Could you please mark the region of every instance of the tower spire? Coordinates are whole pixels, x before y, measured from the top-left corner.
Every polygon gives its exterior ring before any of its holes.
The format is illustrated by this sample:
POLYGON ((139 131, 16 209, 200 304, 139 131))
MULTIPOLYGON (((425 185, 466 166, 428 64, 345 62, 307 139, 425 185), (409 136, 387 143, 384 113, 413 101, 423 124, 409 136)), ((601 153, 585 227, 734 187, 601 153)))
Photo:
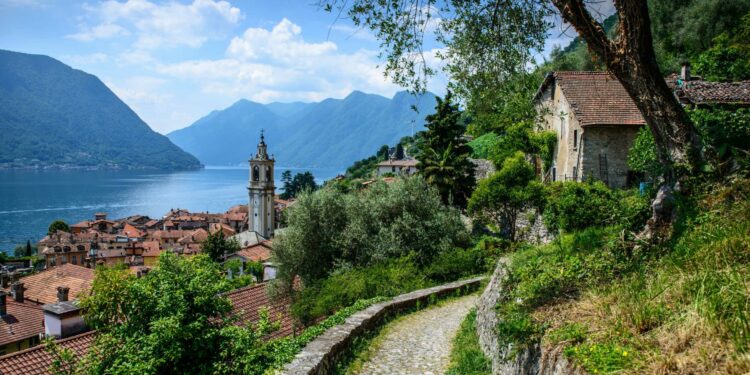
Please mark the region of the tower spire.
POLYGON ((267 147, 264 140, 264 131, 265 130, 261 129, 260 136, 260 141, 257 147, 257 152, 255 156, 255 159, 260 160, 268 160, 267 147))

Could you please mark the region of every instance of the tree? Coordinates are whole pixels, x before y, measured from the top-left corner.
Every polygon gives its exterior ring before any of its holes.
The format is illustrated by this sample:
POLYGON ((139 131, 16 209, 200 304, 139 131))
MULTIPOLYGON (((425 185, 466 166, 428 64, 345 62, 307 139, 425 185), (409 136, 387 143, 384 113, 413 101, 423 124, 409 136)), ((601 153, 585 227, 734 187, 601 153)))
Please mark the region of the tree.
POLYGON ((696 171, 701 162, 700 142, 696 129, 666 83, 657 63, 653 44, 648 1, 634 1, 616 0, 614 4, 619 22, 614 38, 609 37, 600 23, 592 14, 585 0, 472 0, 429 0, 425 2, 394 0, 377 1, 373 0, 323 0, 324 9, 347 13, 356 25, 370 27, 380 40, 383 53, 387 58, 386 71, 397 82, 421 91, 427 78, 434 71, 427 64, 422 52, 424 36, 437 26, 439 40, 447 45, 448 71, 456 83, 469 88, 481 86, 486 80, 495 81, 526 69, 534 50, 540 50, 550 28, 551 15, 556 11, 564 21, 574 28, 593 54, 603 62, 609 72, 620 81, 641 112, 653 135, 659 159, 664 166, 664 182, 654 204, 654 224, 671 222, 673 207, 671 203, 674 189, 677 183, 696 171), (433 22, 438 13, 441 22, 433 22))
POLYGON ((464 207, 475 185, 474 170, 474 165, 469 159, 472 151, 463 137, 465 127, 459 123, 460 113, 458 106, 451 103, 452 95, 449 91, 444 99, 437 98, 436 113, 426 116, 427 130, 423 135, 424 139, 418 158, 419 162, 417 168, 428 183, 436 188, 445 204, 454 204, 460 207, 464 207))
POLYGON ((97 268, 91 290, 80 302, 87 324, 98 331, 98 336, 86 359, 79 362, 81 373, 144 373, 157 374, 254 373, 250 368, 258 364, 253 362, 253 354, 261 345, 260 338, 274 328, 266 313, 257 326, 244 328, 235 324, 231 312, 232 308, 229 299, 222 295, 228 285, 219 265, 206 256, 184 257, 167 252, 160 255, 158 266, 143 277, 137 278, 124 268, 97 268))
POLYGON ((290 199, 292 196, 292 175, 290 170, 286 170, 282 173, 281 178, 281 179, 283 186, 283 188, 284 192, 279 196, 283 199, 290 199))
POLYGON ((361 192, 344 194, 329 188, 299 195, 296 205, 288 210, 288 227, 274 239, 273 257, 278 267, 278 277, 288 288, 296 276, 300 276, 305 285, 311 285, 337 271, 354 267, 367 266, 411 255, 419 265, 425 265, 442 251, 467 244, 469 234, 461 220, 457 209, 444 206, 436 189, 428 185, 423 178, 417 176, 398 180, 393 183, 376 182, 361 192))
POLYGON ((224 260, 224 255, 235 253, 240 250, 240 246, 236 239, 226 239, 222 230, 217 230, 216 232, 210 233, 207 237, 201 244, 201 250, 216 262, 220 262, 224 260))
POLYGON ((52 222, 48 228, 48 234, 51 235, 57 232, 57 231, 70 232, 70 228, 67 223, 61 220, 56 220, 52 222))
POLYGON ((33 255, 36 251, 36 246, 33 247, 28 239, 26 245, 20 245, 15 247, 14 250, 14 256, 17 257, 29 257, 33 255))
POLYGON ((395 155, 395 159, 400 160, 404 159, 405 158, 405 154, 403 146, 400 142, 396 146, 395 155))
POLYGON ((485 180, 481 181, 471 198, 468 205, 469 212, 497 226, 503 234, 511 240, 516 240, 516 223, 519 213, 531 208, 541 205, 543 194, 543 187, 536 179, 533 166, 526 161, 523 152, 518 152, 505 160, 501 169, 485 180))

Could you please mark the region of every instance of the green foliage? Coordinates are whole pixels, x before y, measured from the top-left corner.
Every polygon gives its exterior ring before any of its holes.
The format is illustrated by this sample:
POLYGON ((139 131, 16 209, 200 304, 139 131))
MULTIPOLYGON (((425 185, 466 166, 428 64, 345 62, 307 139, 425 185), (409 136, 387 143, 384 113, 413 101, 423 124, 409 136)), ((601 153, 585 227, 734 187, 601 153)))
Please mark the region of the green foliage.
POLYGON ((30 257, 37 254, 38 250, 37 245, 32 245, 30 241, 31 240, 27 240, 27 244, 23 245, 16 246, 13 251, 14 257, 18 258, 21 257, 30 257))
POLYGON ((639 130, 633 145, 628 153, 627 160, 629 168, 634 171, 644 173, 653 178, 657 176, 661 176, 663 170, 663 166, 659 161, 656 152, 656 148, 652 133, 648 127, 643 127, 639 130))
POLYGON ((57 231, 70 232, 70 228, 68 224, 65 222, 61 220, 55 220, 49 225, 48 230, 48 235, 50 235, 56 233, 57 231))
POLYGON ((425 268, 425 275, 431 280, 439 282, 447 282, 457 280, 472 275, 480 274, 489 270, 494 264, 495 257, 488 251, 479 246, 475 246, 464 249, 458 248, 441 252, 430 265, 425 268))
POLYGON ((474 172, 474 165, 469 159, 472 150, 466 143, 463 137, 466 128, 459 123, 460 113, 457 104, 452 104, 452 95, 450 90, 444 99, 437 98, 436 113, 426 117, 427 125, 427 131, 422 134, 424 141, 418 157, 418 169, 424 177, 428 184, 436 188, 445 204, 454 204, 459 207, 465 206, 475 185, 474 172))
POLYGON ((288 179, 292 172, 286 171, 284 173, 289 172, 286 176, 282 173, 282 179, 284 182, 284 191, 281 195, 281 199, 288 199, 297 197, 297 195, 303 192, 316 190, 318 186, 312 173, 308 171, 301 173, 297 173, 289 181, 288 179), (287 177, 287 180, 283 179, 287 177))
POLYGON ((299 336, 287 337, 269 342, 263 349, 265 362, 264 368, 266 373, 281 369, 283 365, 292 361, 297 353, 315 338, 323 333, 328 329, 334 326, 344 323, 346 319, 355 313, 364 309, 374 304, 387 300, 385 297, 377 297, 365 300, 359 300, 347 307, 341 309, 321 322, 305 329, 299 336))
POLYGON ((543 215, 546 226, 552 230, 574 231, 596 226, 620 225, 627 229, 635 231, 640 230, 650 215, 650 200, 648 195, 643 195, 635 190, 612 190, 598 180, 591 182, 558 182, 548 185, 546 191, 546 202, 543 215))
POLYGON ((383 145, 376 154, 367 158, 357 161, 351 166, 346 169, 346 177, 350 179, 355 179, 368 178, 372 175, 376 168, 378 163, 388 159, 388 145, 383 145))
POLYGON ((572 358, 584 368, 589 373, 616 373, 630 368, 633 363, 633 358, 635 351, 629 347, 624 347, 614 344, 581 344, 575 346, 567 347, 564 352, 567 357, 572 358))
MULTIPOLYGON (((741 41, 736 38, 731 38, 726 32, 714 38, 714 45, 710 48, 696 57, 693 64, 695 71, 699 73, 706 79, 713 81, 733 81, 746 80, 750 79, 750 36, 745 36, 745 40, 741 41)), ((750 12, 743 19, 750 30, 750 12)))
POLYGON ((448 375, 489 375, 492 371, 491 362, 484 355, 479 344, 479 338, 477 333, 476 320, 476 309, 472 309, 462 323, 457 334, 453 340, 450 361, 450 365, 446 373, 448 375))
POLYGON ((490 156, 490 152, 498 141, 499 139, 498 135, 492 132, 489 132, 469 142, 469 145, 472 149, 472 158, 479 159, 488 159, 490 156))
POLYGON ((220 262, 224 260, 225 255, 235 253, 240 250, 240 246, 236 239, 227 239, 222 230, 218 230, 213 233, 209 233, 207 237, 201 244, 201 248, 202 252, 208 255, 214 262, 220 262))
POLYGON ((288 226, 284 232, 275 239, 273 255, 279 267, 277 276, 289 286, 292 279, 298 274, 307 285, 312 285, 340 268, 365 266, 389 259, 393 259, 412 254, 418 265, 427 264, 443 250, 468 244, 468 233, 462 222, 458 211, 443 205, 435 189, 428 186, 421 177, 413 177, 399 180, 391 184, 375 183, 362 192, 355 194, 345 194, 327 188, 310 194, 302 194, 293 208, 289 210, 288 226))
POLYGON ((244 372, 255 365, 251 355, 260 347, 259 339, 278 326, 271 323, 266 312, 257 326, 245 328, 232 324, 230 300, 220 295, 228 286, 219 266, 204 254, 189 258, 165 252, 160 256, 158 266, 144 277, 138 278, 128 273, 125 268, 98 268, 90 293, 80 301, 87 323, 99 333, 86 361, 81 362, 86 368, 86 373, 159 373, 163 374, 182 373, 229 373, 244 372))
POLYGON ((514 156, 506 158, 500 170, 481 182, 469 201, 468 209, 469 213, 494 224, 511 240, 515 240, 516 228, 516 221, 518 214, 525 210, 540 206, 542 199, 543 186, 536 179, 533 166, 525 160, 524 154, 517 152, 514 156))
POLYGON ((583 342, 588 333, 588 329, 584 324, 576 322, 571 323, 567 323, 557 329, 546 331, 544 339, 553 344, 567 343, 576 344, 583 342))
POLYGON ((319 317, 328 315, 358 300, 376 297, 391 297, 432 285, 425 277, 413 260, 408 257, 392 260, 367 267, 360 267, 340 270, 318 283, 307 286, 299 295, 293 306, 292 313, 303 322, 309 322, 319 317))

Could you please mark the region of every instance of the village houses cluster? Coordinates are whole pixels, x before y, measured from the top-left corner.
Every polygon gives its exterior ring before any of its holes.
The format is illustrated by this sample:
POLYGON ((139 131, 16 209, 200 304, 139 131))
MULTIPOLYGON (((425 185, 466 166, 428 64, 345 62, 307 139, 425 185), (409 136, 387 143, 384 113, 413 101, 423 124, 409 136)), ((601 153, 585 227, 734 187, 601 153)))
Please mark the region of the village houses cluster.
MULTIPOLYGON (((197 213, 175 208, 159 219, 138 215, 112 221, 103 212, 88 220, 72 225, 70 233, 60 231, 50 234, 39 241, 39 251, 45 260, 45 270, 25 277, 12 273, 3 274, 0 295, 0 355, 0 374, 47 374, 52 358, 39 344, 44 337, 58 337, 60 345, 81 356, 90 345, 96 333, 88 331, 75 300, 90 287, 94 277, 93 268, 99 265, 126 264, 134 274, 143 275, 156 265, 156 260, 162 252, 169 251, 185 256, 200 254, 202 241, 211 233, 221 232, 227 237, 236 239, 242 248, 236 253, 226 255, 227 260, 265 262, 264 281, 227 293, 244 325, 258 322, 260 308, 269 308, 274 316, 281 317, 281 328, 270 337, 279 337, 294 334, 301 328, 290 315, 290 302, 285 299, 271 300, 265 289, 274 274, 273 264, 269 263, 274 235, 277 231, 281 212, 292 204, 275 196, 274 177, 274 159, 268 152, 262 134, 256 153, 251 160, 247 204, 234 206, 224 213, 197 213)), ((630 186, 640 178, 627 167, 627 154, 634 142, 638 130, 647 124, 619 81, 606 72, 551 72, 547 76, 533 99, 540 113, 538 129, 556 132, 558 139, 551 166, 545 171, 537 158, 537 173, 543 181, 580 181, 597 178, 614 188, 630 186)), ((687 64, 680 74, 665 79, 684 106, 699 107, 707 105, 750 106, 750 82, 710 83, 692 75, 687 64)), ((417 161, 411 157, 391 158, 378 164, 375 174, 393 180, 395 175, 411 175, 417 171, 417 161)), ((484 177, 490 173, 487 160, 478 163, 484 177)))

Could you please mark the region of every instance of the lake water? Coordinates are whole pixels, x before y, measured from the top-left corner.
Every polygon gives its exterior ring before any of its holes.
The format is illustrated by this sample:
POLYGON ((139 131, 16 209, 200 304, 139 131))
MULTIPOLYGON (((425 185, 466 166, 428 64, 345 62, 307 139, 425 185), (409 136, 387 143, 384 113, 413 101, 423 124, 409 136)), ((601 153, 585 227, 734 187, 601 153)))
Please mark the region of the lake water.
MULTIPOLYGON (((11 251, 17 244, 24 244, 28 239, 35 243, 45 235, 49 224, 54 220, 61 219, 70 224, 93 218, 94 212, 106 212, 109 218, 119 218, 137 214, 158 218, 162 216, 172 208, 183 208, 193 211, 223 212, 233 205, 247 203, 248 168, 230 168, 208 167, 202 170, 182 172, 104 171, 36 171, 32 170, 0 171, 0 251, 11 251)), ((319 184, 341 172, 337 169, 314 168, 310 169, 289 169, 294 173, 308 170, 312 172, 319 184)), ((276 167, 276 176, 280 177, 285 168, 276 167)), ((276 180, 277 193, 281 192, 281 182, 276 180)))

